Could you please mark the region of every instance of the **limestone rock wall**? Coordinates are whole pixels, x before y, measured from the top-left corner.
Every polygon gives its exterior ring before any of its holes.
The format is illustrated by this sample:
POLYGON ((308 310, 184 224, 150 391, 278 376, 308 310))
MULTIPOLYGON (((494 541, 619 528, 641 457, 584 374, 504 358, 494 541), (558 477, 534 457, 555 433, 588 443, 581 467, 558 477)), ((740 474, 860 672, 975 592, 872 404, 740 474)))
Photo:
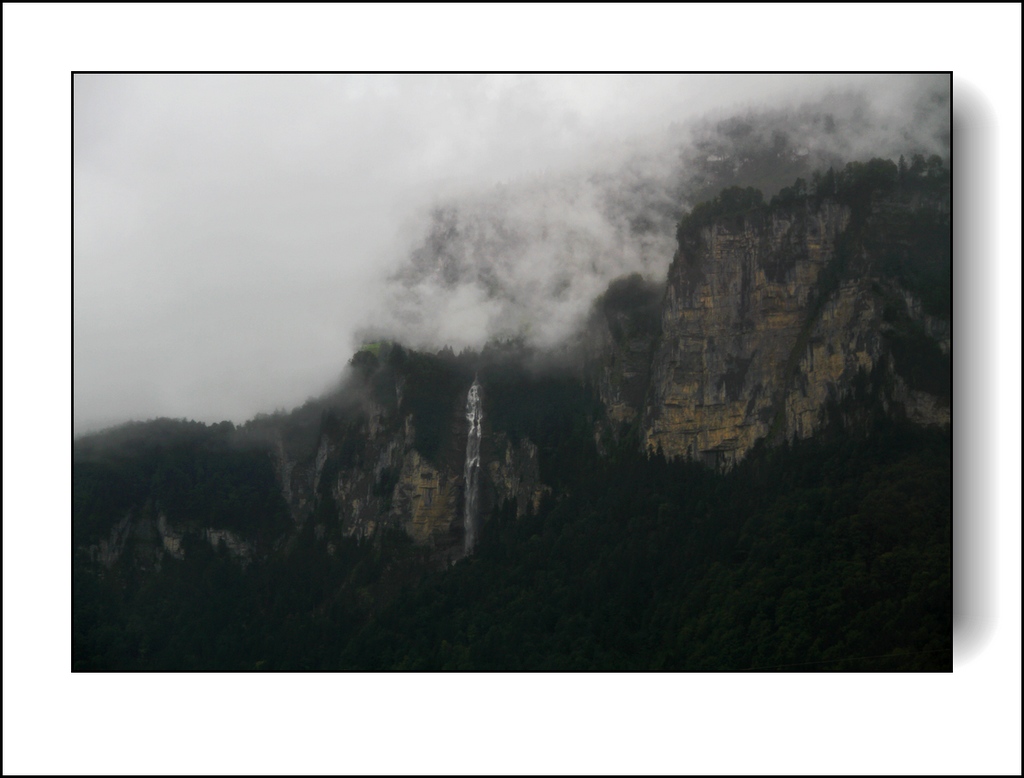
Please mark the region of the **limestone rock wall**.
POLYGON ((552 490, 548 487, 542 484, 540 479, 537 447, 530 440, 523 438, 516 445, 503 434, 499 434, 494 444, 499 456, 489 463, 488 472, 499 505, 511 500, 515 504, 517 518, 538 510, 542 498, 552 490))
MULTIPOLYGON (((316 537, 325 541, 329 550, 335 534, 368 538, 385 526, 403 530, 415 543, 436 549, 443 558, 457 559, 464 554, 464 463, 467 429, 461 402, 451 415, 450 442, 435 460, 428 460, 417 450, 415 418, 376 406, 369 407, 361 426, 347 431, 345 440, 322 431, 314 449, 289 452, 279 443, 273 454, 282 492, 298 525, 313 520, 316 537)), ((483 460, 483 511, 509 500, 515 503, 518 516, 537 509, 547 489, 540 481, 537 448, 526 438, 513 445, 505 434, 490 429, 485 409, 485 431, 481 452, 483 460)))
POLYGON ((849 222, 849 210, 827 203, 817 212, 801 211, 727 226, 721 222, 701 231, 695 245, 680 250, 670 269, 662 320, 662 339, 652 366, 651 390, 645 411, 643 432, 646 445, 671 457, 689 456, 712 465, 733 462, 769 432, 789 388, 787 381, 793 353, 804 332, 820 273, 834 258, 838 236, 849 222))
POLYGON ((464 484, 461 474, 449 472, 447 468, 435 466, 424 459, 416 450, 412 449, 405 455, 399 480, 395 488, 391 516, 417 543, 424 544, 457 546, 463 531, 461 510, 464 484))
POLYGON ((612 282, 606 292, 596 300, 582 336, 585 347, 584 371, 596 387, 614 432, 623 424, 630 424, 640 416, 649 387, 653 351, 658 342, 662 300, 664 296, 663 278, 655 281, 634 274, 612 282))
POLYGON ((112 528, 109 537, 85 549, 90 560, 98 563, 109 569, 126 555, 140 570, 159 569, 165 555, 180 560, 185 556, 184 542, 186 534, 192 533, 204 539, 216 550, 223 541, 229 554, 247 563, 255 555, 255 544, 234 531, 209 527, 200 527, 193 522, 186 521, 172 522, 163 511, 154 518, 150 506, 130 509, 112 528))
POLYGON ((597 367, 597 388, 610 420, 615 425, 632 422, 642 411, 644 398, 650 377, 651 353, 654 342, 654 337, 640 335, 623 339, 614 339, 609 332, 606 337, 603 357, 597 367))
POLYGON ((880 300, 872 290, 870 281, 847 281, 829 297, 810 323, 809 334, 805 342, 795 343, 796 363, 787 385, 783 387, 784 416, 779 420, 787 437, 806 438, 818 431, 823 423, 823 408, 829 399, 839 400, 848 387, 852 386, 858 371, 870 372, 883 354, 884 348, 880 300))
POLYGON ((949 423, 949 401, 909 387, 889 351, 886 337, 900 326, 885 311, 899 309, 899 321, 915 323, 948 356, 952 348, 948 321, 925 314, 919 301, 890 279, 872 271, 874 260, 859 247, 855 272, 840 273, 829 265, 837 261, 837 246, 852 217, 846 208, 825 202, 816 211, 808 208, 718 222, 683 241, 670 269, 662 319, 662 337, 654 357, 641 429, 646 447, 673 457, 686 456, 714 467, 729 467, 744 456, 760 438, 807 437, 822 429, 829 400, 841 401, 861 378, 883 370, 887 405, 898 405, 910 420, 923 424, 949 423))

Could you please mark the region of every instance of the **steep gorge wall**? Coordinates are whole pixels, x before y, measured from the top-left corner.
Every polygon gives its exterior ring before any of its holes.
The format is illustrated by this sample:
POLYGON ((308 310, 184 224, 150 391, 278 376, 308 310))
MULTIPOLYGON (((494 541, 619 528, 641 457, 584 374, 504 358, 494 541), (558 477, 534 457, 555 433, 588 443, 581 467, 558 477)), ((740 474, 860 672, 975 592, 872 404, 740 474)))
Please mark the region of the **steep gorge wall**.
MULTIPOLYGON (((465 495, 464 462, 467 433, 463 395, 450 411, 443 446, 429 459, 418 448, 415 415, 369 402, 362 422, 341 437, 322 430, 314 455, 297 451, 288 454, 280 443, 276 448, 276 468, 283 492, 297 525, 313 520, 317 536, 328 540, 335 535, 369 538, 382 528, 402 529, 416 544, 434 549, 440 558, 455 559, 463 556, 465 495)), ((535 509, 548 489, 540 482, 537 449, 527 438, 514 445, 505 434, 491 429, 486 414, 481 448, 482 470, 481 508, 483 517, 494 507, 511 500, 518 516, 535 509)))
POLYGON ((661 449, 668 457, 687 456, 713 463, 741 456, 770 431, 781 398, 785 395, 788 363, 806 322, 820 273, 834 258, 838 236, 849 222, 849 211, 833 204, 815 213, 803 212, 781 214, 730 224, 720 221, 705 228, 679 251, 670 269, 662 317, 662 339, 654 358, 650 394, 644 420, 644 438, 649 449, 661 449))
MULTIPOLYGON (((949 422, 948 401, 911 388, 901 377, 888 349, 887 334, 894 329, 888 308, 896 300, 903 308, 900 315, 921 325, 947 355, 950 348, 948 322, 924 315, 913 297, 874 270, 873 260, 857 245, 856 272, 843 272, 839 265, 840 243, 852 220, 847 207, 826 201, 815 208, 806 205, 757 211, 746 216, 720 220, 684 236, 670 269, 662 314, 662 335, 652 363, 650 385, 641 423, 645 447, 672 457, 688 457, 715 467, 728 467, 743 457, 760 438, 809 437, 824 425, 826 403, 848 396, 859 374, 870 375, 877 365, 888 377, 890 396, 914 422, 936 424, 949 422)), ((846 251, 855 244, 847 239, 846 251)))

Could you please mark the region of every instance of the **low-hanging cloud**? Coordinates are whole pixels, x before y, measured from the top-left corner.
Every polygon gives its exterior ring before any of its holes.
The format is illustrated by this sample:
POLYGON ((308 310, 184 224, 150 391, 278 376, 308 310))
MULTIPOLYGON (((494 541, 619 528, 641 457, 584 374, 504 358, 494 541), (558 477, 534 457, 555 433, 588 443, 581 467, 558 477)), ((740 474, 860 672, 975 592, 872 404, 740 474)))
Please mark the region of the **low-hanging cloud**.
POLYGON ((597 153, 576 170, 536 177, 437 201, 420 215, 406 258, 389 280, 386 304, 365 337, 384 335, 421 348, 482 346, 488 339, 516 337, 542 347, 552 347, 574 334, 583 323, 593 301, 614 278, 637 272, 653 280, 662 279, 675 250, 674 226, 685 208, 730 184, 756 185, 769 196, 796 179, 855 159, 949 152, 949 79, 931 78, 909 83, 880 80, 791 104, 735 108, 646 137, 617 153, 597 153), (888 88, 876 95, 866 87, 888 88))
POLYGON ((540 345, 555 344, 579 325, 594 297, 615 277, 636 271, 657 279, 672 259, 674 223, 704 183, 722 174, 721 156, 734 166, 759 138, 727 130, 730 115, 772 117, 798 170, 814 161, 928 150, 948 150, 948 79, 916 76, 492 76, 75 76, 74 428, 77 433, 129 419, 164 415, 241 421, 261 411, 294 406, 331 384, 363 337, 389 336, 419 347, 479 346, 492 337, 520 336, 540 345), (835 128, 824 134, 812 117, 831 113, 835 128))
POLYGON ((383 333, 414 346, 478 346, 493 338, 522 337, 539 346, 554 346, 577 327, 593 299, 604 290, 609 280, 630 271, 661 275, 672 254, 672 227, 675 207, 663 182, 651 177, 635 190, 622 187, 623 180, 575 174, 494 189, 479 196, 446 202, 430 210, 421 229, 425 237, 391 278, 381 325, 383 333))

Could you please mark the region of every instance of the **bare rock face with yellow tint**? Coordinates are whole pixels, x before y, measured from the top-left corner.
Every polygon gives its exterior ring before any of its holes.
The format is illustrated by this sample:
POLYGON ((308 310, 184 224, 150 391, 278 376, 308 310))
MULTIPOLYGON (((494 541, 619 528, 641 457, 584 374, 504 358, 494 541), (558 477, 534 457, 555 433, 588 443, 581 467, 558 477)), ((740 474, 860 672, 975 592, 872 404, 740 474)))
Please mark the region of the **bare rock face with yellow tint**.
MULTIPOLYGON (((359 453, 347 467, 331 466, 339 459, 340 449, 337 443, 321 437, 315 460, 304 476, 312 485, 293 484, 289 491, 297 504, 296 496, 308 492, 313 495, 307 515, 326 530, 333 522, 338 522, 344 534, 370 538, 382 526, 401 528, 417 543, 445 549, 459 547, 462 533, 462 480, 460 475, 444 461, 439 463, 427 460, 414 447, 416 432, 412 415, 385 425, 378 412, 368 414, 365 429, 361 429, 359 453), (329 510, 320 510, 330 495, 329 510)), ((292 510, 300 511, 302 506, 296 504, 292 510)))
POLYGON ((460 537, 461 529, 460 499, 462 488, 461 480, 458 475, 425 460, 414 448, 405 454, 400 477, 394 493, 392 515, 409 536, 417 543, 435 545, 449 545, 453 532, 460 537))
MULTIPOLYGON (((447 442, 431 457, 425 457, 416 446, 418 433, 415 417, 367 402, 360 423, 341 434, 321 429, 316 439, 303 441, 295 457, 280 441, 271 450, 284 497, 298 526, 312 521, 315 538, 325 543, 330 554, 340 536, 371 538, 384 528, 401 529, 417 544, 431 548, 439 560, 453 561, 464 556, 466 419, 460 408, 453 408, 447 442)), ((485 422, 482 450, 481 504, 486 515, 492 507, 513 503, 517 517, 536 511, 549 488, 540 482, 538 448, 525 436, 513 442, 506 433, 496 432, 485 422)))
POLYGON ((828 399, 838 399, 853 386, 858 372, 870 373, 883 354, 884 348, 880 300, 872 291, 870 281, 845 283, 826 300, 810 321, 806 337, 795 342, 793 368, 784 387, 782 414, 777 418, 778 429, 788 437, 806 438, 818 431, 823 421, 823 410, 828 399))
POLYGON ((837 246, 852 217, 847 208, 825 201, 817 208, 778 209, 714 223, 683 239, 670 270, 662 317, 662 337, 654 358, 643 421, 645 446, 669 457, 688 457, 715 467, 729 467, 743 457, 759 439, 806 438, 827 423, 827 405, 850 395, 872 375, 885 377, 888 398, 912 421, 924 424, 949 423, 949 400, 907 385, 886 341, 895 328, 884 310, 896 300, 901 316, 948 356, 950 349, 948 321, 923 314, 920 303, 884 275, 871 272, 871 258, 854 258, 868 272, 840 274, 837 268, 837 246))
MULTIPOLYGON (((790 374, 799 348, 808 348, 807 325, 820 275, 834 258, 837 239, 850 220, 848 209, 825 203, 820 210, 783 213, 726 224, 721 221, 703 229, 689 245, 682 245, 670 269, 662 320, 662 340, 654 359, 651 388, 643 424, 646 445, 671 457, 687 456, 713 465, 733 463, 771 430, 791 388, 790 374)), ((836 356, 834 369, 847 370, 847 354, 836 356)), ((803 407, 793 409, 794 416, 801 417, 803 407)))

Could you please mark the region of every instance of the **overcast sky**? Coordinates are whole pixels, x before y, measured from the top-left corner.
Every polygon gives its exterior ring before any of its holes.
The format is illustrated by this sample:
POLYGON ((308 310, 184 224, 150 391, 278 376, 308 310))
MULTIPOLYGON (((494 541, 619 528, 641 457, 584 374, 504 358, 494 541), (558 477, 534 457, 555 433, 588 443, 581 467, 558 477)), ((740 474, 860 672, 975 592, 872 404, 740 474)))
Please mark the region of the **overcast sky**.
MULTIPOLYGON (((365 327, 386 321, 399 301, 384 282, 408 257, 419 221, 431 203, 454 197, 467 201, 501 183, 527 189, 537 176, 556 177, 566 170, 608 170, 630 149, 656 148, 669 126, 714 111, 795 103, 835 89, 865 88, 882 104, 900 105, 916 87, 913 78, 837 76, 256 76, 88 75, 74 77, 74 245, 73 310, 74 430, 79 433, 123 421, 161 416, 242 422, 257 412, 292 407, 323 390, 339 375, 365 327)), ((479 288, 466 286, 408 314, 401 334, 470 345, 493 333, 479 288)), ((515 314, 549 322, 548 339, 561 332, 617 268, 608 263, 592 279, 573 271, 573 300, 561 307, 523 307, 515 314)), ((545 253, 530 257, 501 259, 525 290, 525 278, 552 269, 545 253)))

